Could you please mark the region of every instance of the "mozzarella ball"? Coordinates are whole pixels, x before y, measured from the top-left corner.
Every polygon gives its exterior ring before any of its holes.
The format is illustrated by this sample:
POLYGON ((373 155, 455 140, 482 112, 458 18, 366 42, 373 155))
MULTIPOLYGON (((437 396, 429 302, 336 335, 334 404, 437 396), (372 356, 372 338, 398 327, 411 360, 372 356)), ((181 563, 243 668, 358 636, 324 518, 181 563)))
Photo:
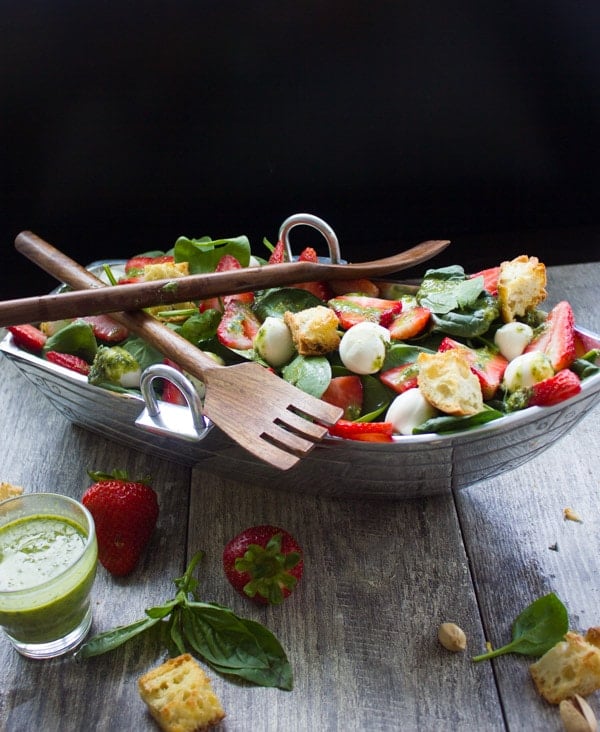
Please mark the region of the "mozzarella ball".
POLYGON ((505 387, 509 392, 513 392, 520 388, 528 388, 554 375, 554 371, 551 361, 545 354, 536 351, 532 351, 518 356, 511 361, 506 368, 503 379, 503 383, 505 387))
POLYGON ((291 333, 285 322, 280 318, 272 316, 268 316, 261 325, 254 339, 253 344, 255 349, 259 355, 266 363, 275 368, 279 367, 289 362, 295 353, 294 345, 291 333))
POLYGON ((411 388, 395 397, 388 409, 386 414, 385 421, 393 424, 394 428, 394 432, 403 435, 411 435, 415 427, 438 414, 437 410, 425 399, 419 388, 411 388))
POLYGON ((504 325, 497 330, 494 339, 495 344, 506 359, 510 361, 523 353, 526 347, 531 341, 533 337, 533 329, 527 324, 514 321, 504 325))
POLYGON ((355 325, 345 332, 340 342, 339 349, 339 354, 344 366, 354 373, 362 375, 373 374, 381 369, 386 355, 386 346, 390 341, 390 334, 389 330, 378 324, 370 322, 363 322, 355 325))

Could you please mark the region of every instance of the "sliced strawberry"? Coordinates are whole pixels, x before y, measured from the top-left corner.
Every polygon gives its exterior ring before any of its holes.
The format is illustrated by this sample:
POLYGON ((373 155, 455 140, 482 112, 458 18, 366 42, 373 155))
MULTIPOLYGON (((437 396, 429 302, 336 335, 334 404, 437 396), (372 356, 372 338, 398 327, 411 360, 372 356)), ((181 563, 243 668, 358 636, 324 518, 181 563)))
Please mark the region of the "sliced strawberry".
POLYGON ((134 276, 143 274, 145 266, 152 264, 173 263, 175 258, 171 255, 160 255, 155 257, 147 256, 135 256, 128 260, 125 265, 125 271, 129 278, 134 276))
MULTIPOLYGON (((218 296, 205 299, 199 303, 199 311, 203 312, 209 309, 214 309, 223 312, 227 303, 234 300, 242 302, 251 303, 254 301, 254 293, 250 292, 218 296)), ((232 255, 226 254, 219 261, 215 269, 216 272, 232 271, 242 269, 242 266, 236 258, 232 255)))
MULTIPOLYGON (((297 283, 292 287, 305 290, 311 293, 323 301, 327 301, 333 294, 327 282, 320 281, 311 282, 297 283)), ((318 256, 315 249, 311 247, 306 247, 301 253, 298 258, 298 261, 311 262, 318 263, 318 256)))
POLYGON ((346 330, 360 322, 368 321, 378 323, 386 328, 402 310, 402 302, 359 295, 343 295, 329 300, 328 304, 335 312, 343 329, 346 330))
POLYGON ((539 328, 530 344, 526 347, 525 352, 538 351, 543 353, 549 357, 555 372, 569 367, 576 358, 576 343, 573 311, 569 303, 561 300, 551 311, 546 320, 539 328))
POLYGON ((439 345, 438 351, 443 352, 452 349, 460 349, 466 356, 472 372, 479 378, 484 400, 492 399, 498 389, 503 377, 508 361, 500 353, 489 347, 471 348, 446 336, 439 345))
POLYGON ((40 330, 34 326, 29 324, 22 324, 24 325, 8 326, 7 329, 12 335, 14 341, 17 346, 31 352, 36 353, 41 352, 47 340, 47 336, 40 330))
POLYGON ((279 240, 276 245, 268 260, 268 264, 277 264, 286 261, 285 249, 283 240, 279 240))
POLYGON ((112 319, 109 315, 101 314, 102 315, 86 316, 81 319, 90 324, 92 328, 95 337, 101 341, 107 343, 117 343, 124 340, 128 337, 129 333, 128 329, 124 326, 112 319))
POLYGON ((364 433, 362 434, 354 434, 351 439, 358 441, 370 442, 387 443, 392 443, 395 441, 391 435, 380 433, 364 433))
POLYGON ((340 419, 333 425, 329 427, 329 434, 348 439, 364 439, 364 435, 374 435, 391 436, 393 433, 393 427, 392 423, 386 422, 355 422, 343 419, 340 419))
POLYGON ((390 333, 392 340, 405 340, 414 338, 423 332, 429 322, 431 313, 429 309, 421 306, 417 306, 403 311, 395 318, 389 326, 390 333))
POLYGON ((260 326, 260 322, 255 315, 247 303, 234 300, 232 300, 225 304, 225 309, 217 330, 217 337, 220 343, 227 347, 239 350, 247 350, 253 348, 253 340, 257 333, 260 326))
POLYGON ((357 294, 378 298, 380 293, 380 290, 376 283, 368 279, 362 278, 357 279, 339 280, 330 280, 329 285, 334 295, 357 294))
POLYGON ((500 266, 496 267, 489 268, 470 275, 471 280, 472 279, 481 275, 484 279, 484 288, 490 295, 496 296, 498 292, 498 281, 500 274, 500 266))
POLYGON ((553 376, 534 385, 531 389, 531 394, 528 403, 529 406, 550 406, 561 402, 577 394, 581 391, 581 383, 579 377, 573 372, 568 369, 563 369, 553 376))
POLYGON ((332 378, 326 391, 322 394, 321 399, 330 404, 341 407, 344 410, 343 415, 344 419, 351 420, 357 419, 360 416, 363 402, 363 386, 360 377, 355 375, 347 375, 332 378))
MULTIPOLYGON (((186 405, 187 401, 182 393, 176 385, 168 379, 162 379, 163 387, 161 399, 165 402, 178 405, 186 405)), ((178 371, 182 371, 181 367, 175 362, 170 359, 165 358, 163 362, 166 365, 170 366, 178 371)))
POLYGON ((61 353, 54 351, 49 351, 45 354, 45 358, 49 361, 73 371, 87 376, 90 371, 90 365, 83 359, 73 354, 61 353))
POLYGON ((416 363, 407 363, 385 371, 379 374, 380 381, 389 388, 398 393, 402 393, 409 389, 417 387, 418 383, 418 367, 416 363))

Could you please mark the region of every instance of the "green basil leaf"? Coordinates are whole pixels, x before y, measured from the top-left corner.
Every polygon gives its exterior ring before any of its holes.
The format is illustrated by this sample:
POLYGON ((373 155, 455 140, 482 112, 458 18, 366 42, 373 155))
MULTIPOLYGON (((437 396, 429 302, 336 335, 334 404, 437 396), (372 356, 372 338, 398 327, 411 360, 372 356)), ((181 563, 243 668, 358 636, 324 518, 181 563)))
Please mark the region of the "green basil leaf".
POLYGON ((316 397, 320 398, 327 388, 331 380, 332 376, 331 366, 327 358, 320 356, 304 356, 298 355, 288 364, 282 369, 282 376, 284 380, 294 385, 306 393, 316 397))
POLYGON ((569 627, 568 613, 564 605, 553 592, 539 598, 524 609, 514 622, 512 632, 512 641, 506 645, 484 654, 474 657, 472 661, 488 660, 507 653, 515 653, 533 656, 541 656, 562 640, 569 627))
POLYGON ((174 610, 169 621, 169 641, 180 655, 186 653, 186 646, 184 634, 182 628, 182 609, 178 607, 174 609, 174 610))
POLYGON ((208 603, 189 602, 182 610, 182 623, 183 631, 188 642, 192 647, 208 664, 221 673, 234 675, 262 686, 270 686, 286 689, 292 689, 292 674, 285 652, 273 634, 263 626, 256 622, 239 618, 229 609, 208 603))
POLYGON ((146 615, 151 618, 162 619, 169 615, 173 609, 178 603, 177 599, 174 599, 162 605, 153 607, 146 609, 146 615))
POLYGON ((146 617, 131 624, 124 626, 120 626, 105 632, 96 635, 84 643, 77 652, 77 656, 83 658, 87 658, 105 653, 119 647, 132 638, 151 628, 159 622, 159 618, 146 617))

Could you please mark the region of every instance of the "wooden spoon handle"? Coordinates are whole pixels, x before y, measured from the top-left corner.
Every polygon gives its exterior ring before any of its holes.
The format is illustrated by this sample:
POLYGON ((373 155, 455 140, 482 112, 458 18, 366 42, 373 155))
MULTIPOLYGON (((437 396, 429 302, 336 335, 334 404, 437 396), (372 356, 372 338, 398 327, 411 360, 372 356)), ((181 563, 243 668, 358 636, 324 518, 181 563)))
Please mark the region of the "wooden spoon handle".
MULTIPOLYGON (((141 311, 113 312, 111 317, 144 339, 185 370, 202 379, 209 370, 220 368, 214 360, 156 319, 141 311)), ((110 290, 97 278, 82 266, 36 235, 30 234, 23 241, 23 247, 19 249, 27 258, 58 279, 74 288, 94 288, 110 290)))
MULTIPOLYGON (((75 262, 80 283, 77 288, 88 288, 82 292, 71 292, 26 298, 0 303, 0 326, 63 319, 95 314, 135 310, 148 307, 208 298, 217 295, 232 294, 307 281, 351 279, 389 274, 416 265, 436 255, 450 243, 445 240, 434 240, 420 243, 408 250, 380 260, 355 264, 334 264, 307 262, 288 262, 274 266, 252 267, 229 271, 187 276, 179 278, 104 287, 100 281, 75 262)), ((63 282, 74 275, 73 270, 62 260, 60 252, 31 232, 20 232, 15 241, 16 249, 31 260, 34 252, 40 265, 48 272, 52 266, 54 276, 63 282)))

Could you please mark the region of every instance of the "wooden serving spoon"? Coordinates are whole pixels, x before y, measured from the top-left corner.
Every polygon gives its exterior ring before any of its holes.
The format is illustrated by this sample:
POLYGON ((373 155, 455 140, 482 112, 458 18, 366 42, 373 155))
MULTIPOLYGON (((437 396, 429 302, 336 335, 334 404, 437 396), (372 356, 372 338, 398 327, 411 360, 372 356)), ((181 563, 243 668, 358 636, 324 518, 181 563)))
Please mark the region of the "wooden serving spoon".
MULTIPOLYGON (((230 271, 191 275, 184 277, 106 287, 99 280, 91 289, 24 298, 0 302, 0 326, 40 322, 122 311, 140 310, 144 308, 280 286, 309 281, 349 280, 387 275, 415 266, 437 255, 449 245, 449 240, 429 240, 389 257, 368 262, 352 264, 317 263, 300 261, 246 268, 230 271)), ((42 240, 32 232, 24 231, 17 236, 15 243, 17 250, 29 258, 29 253, 37 249, 42 240)), ((62 282, 68 282, 58 265, 53 274, 62 282)), ((43 242, 48 255, 52 257, 52 245, 43 242)))

